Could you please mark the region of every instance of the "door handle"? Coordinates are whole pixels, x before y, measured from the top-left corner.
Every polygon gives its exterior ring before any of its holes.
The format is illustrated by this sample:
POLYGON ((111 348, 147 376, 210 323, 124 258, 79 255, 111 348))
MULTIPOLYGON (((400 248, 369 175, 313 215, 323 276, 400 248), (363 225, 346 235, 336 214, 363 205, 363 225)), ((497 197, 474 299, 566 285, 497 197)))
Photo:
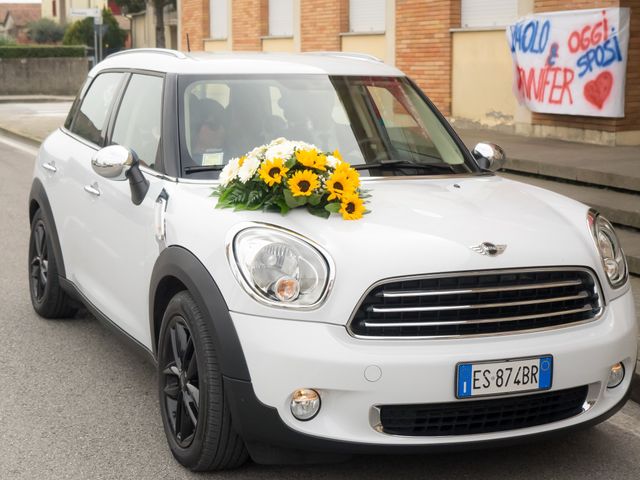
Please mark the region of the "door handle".
POLYGON ((97 182, 92 183, 94 184, 84 186, 84 189, 86 192, 95 196, 100 196, 101 194, 97 182))
POLYGON ((52 161, 44 163, 43 162, 42 166, 44 169, 49 171, 53 173, 57 172, 57 169, 55 165, 55 161, 52 161))

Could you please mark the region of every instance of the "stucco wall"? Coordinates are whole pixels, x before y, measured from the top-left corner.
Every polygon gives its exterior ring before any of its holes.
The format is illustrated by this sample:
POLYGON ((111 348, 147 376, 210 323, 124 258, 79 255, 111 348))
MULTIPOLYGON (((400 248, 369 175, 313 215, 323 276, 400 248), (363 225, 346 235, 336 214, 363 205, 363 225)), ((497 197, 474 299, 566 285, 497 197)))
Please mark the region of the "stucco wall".
POLYGON ((384 34, 378 35, 343 35, 341 43, 342 51, 349 52, 367 53, 376 56, 385 62, 387 55, 387 49, 386 38, 384 34))
POLYGON ((0 59, 0 95, 44 94, 67 95, 76 95, 88 72, 88 58, 29 58, 27 59, 0 59))
POLYGON ((294 40, 292 36, 291 38, 262 38, 262 50, 266 52, 294 52, 295 50, 294 40))
POLYGON ((457 118, 462 118, 488 125, 513 124, 518 102, 512 92, 513 67, 504 29, 494 31, 471 31, 453 32, 452 115, 457 118))
POLYGON ((204 42, 204 50, 213 52, 218 51, 226 51, 231 50, 231 46, 229 41, 225 40, 221 40, 205 39, 204 42))

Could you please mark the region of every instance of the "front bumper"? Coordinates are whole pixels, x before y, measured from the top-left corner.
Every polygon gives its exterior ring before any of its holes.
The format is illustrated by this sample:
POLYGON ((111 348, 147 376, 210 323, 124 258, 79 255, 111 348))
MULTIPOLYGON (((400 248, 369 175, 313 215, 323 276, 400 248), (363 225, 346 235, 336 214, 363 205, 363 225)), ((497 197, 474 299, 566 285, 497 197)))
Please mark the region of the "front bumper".
POLYGON ((458 446, 463 447, 542 435, 551 432, 593 424, 605 419, 624 403, 628 395, 637 353, 637 330, 632 296, 629 292, 608 305, 603 316, 593 323, 551 331, 490 337, 431 340, 365 340, 352 338, 343 326, 312 322, 283 320, 231 313, 251 375, 252 383, 226 379, 225 384, 234 415, 234 423, 248 443, 264 443, 302 450, 364 453, 382 451, 418 451, 458 446), (585 385, 589 385, 588 406, 583 413, 564 420, 538 426, 500 432, 452 436, 395 436, 376 431, 375 405, 457 402, 454 394, 455 366, 458 362, 508 359, 552 353, 554 357, 553 391, 585 385), (322 409, 312 421, 298 422, 289 411, 290 394, 297 388, 315 388, 322 396, 322 409), (610 365, 623 361, 627 373, 622 384, 614 389, 606 389, 610 365), (380 372, 380 378, 374 382, 372 373, 380 372))

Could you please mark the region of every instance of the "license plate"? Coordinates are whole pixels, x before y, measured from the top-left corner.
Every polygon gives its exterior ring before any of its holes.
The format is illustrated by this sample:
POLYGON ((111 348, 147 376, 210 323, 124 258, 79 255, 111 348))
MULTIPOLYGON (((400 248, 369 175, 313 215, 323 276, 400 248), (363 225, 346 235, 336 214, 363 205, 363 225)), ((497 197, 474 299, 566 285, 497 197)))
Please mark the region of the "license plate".
POLYGON ((471 363, 459 363, 456 368, 456 398, 464 398, 551 389, 552 380, 553 358, 550 354, 542 356, 498 361, 490 361, 471 363))

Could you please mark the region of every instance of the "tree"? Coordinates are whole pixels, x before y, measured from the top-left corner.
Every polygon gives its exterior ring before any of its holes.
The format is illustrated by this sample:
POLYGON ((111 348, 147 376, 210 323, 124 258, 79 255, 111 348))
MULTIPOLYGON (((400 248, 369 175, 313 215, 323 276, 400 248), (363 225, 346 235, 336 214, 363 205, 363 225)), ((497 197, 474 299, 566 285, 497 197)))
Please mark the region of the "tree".
MULTIPOLYGON (((75 22, 69 25, 64 35, 63 44, 68 45, 82 45, 93 46, 94 42, 94 21, 92 17, 89 17, 75 22)), ((107 30, 103 36, 102 43, 104 49, 121 49, 124 45, 127 34, 119 28, 117 21, 110 10, 105 7, 102 12, 103 23, 107 30)))
POLYGON ((176 0, 120 0, 116 0, 116 4, 126 9, 127 13, 136 13, 145 9, 145 2, 148 1, 149 4, 153 6, 155 18, 155 30, 156 48, 165 48, 166 44, 165 38, 164 15, 164 8, 170 5, 176 8, 176 0))
POLYGON ((39 44, 48 43, 56 43, 62 41, 65 31, 64 26, 60 25, 52 20, 47 18, 42 18, 40 19, 29 23, 27 27, 28 27, 27 35, 29 39, 39 44))

